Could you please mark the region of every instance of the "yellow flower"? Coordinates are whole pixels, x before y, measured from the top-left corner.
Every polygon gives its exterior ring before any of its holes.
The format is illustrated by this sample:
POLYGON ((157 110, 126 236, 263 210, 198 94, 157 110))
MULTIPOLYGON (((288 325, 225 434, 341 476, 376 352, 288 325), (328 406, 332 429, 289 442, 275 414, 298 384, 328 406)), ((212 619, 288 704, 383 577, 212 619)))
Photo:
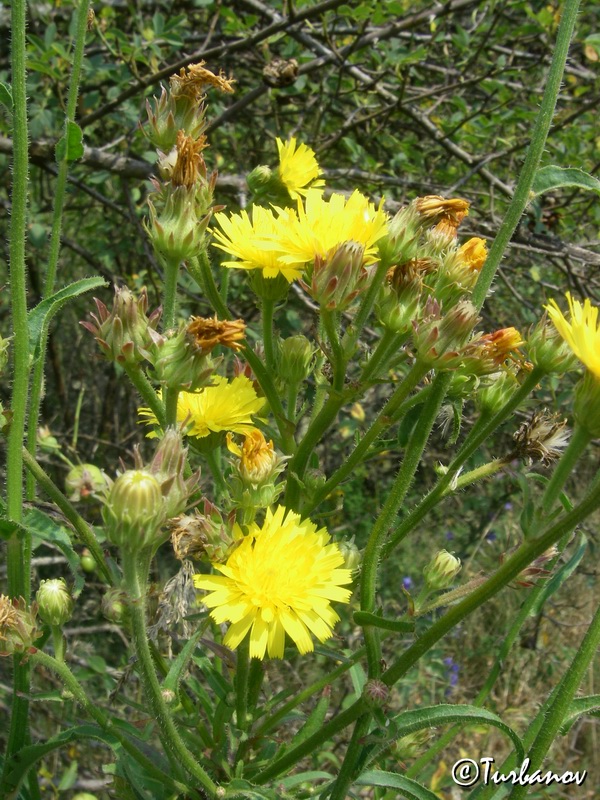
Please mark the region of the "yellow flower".
MULTIPOLYGON (((228 431, 247 434, 254 430, 253 415, 258 414, 264 405, 264 399, 258 397, 250 379, 243 375, 239 375, 230 382, 225 377, 215 376, 213 384, 196 393, 180 392, 178 396, 177 413, 177 423, 186 425, 186 435, 200 438, 207 436, 212 432, 228 431)), ((157 425, 157 419, 150 409, 142 408, 138 410, 142 417, 146 417, 147 424, 157 425)), ((154 432, 148 435, 151 439, 156 436, 154 432)))
POLYGON ((296 138, 292 137, 285 145, 280 138, 276 139, 279 155, 280 163, 278 172, 280 180, 284 184, 292 199, 296 200, 306 195, 309 183, 313 189, 324 185, 324 180, 317 180, 321 172, 314 151, 305 144, 296 145, 296 138))
POLYGON ((298 514, 279 506, 273 512, 268 508, 263 526, 252 523, 246 536, 238 529, 239 544, 224 564, 213 565, 222 575, 195 575, 195 586, 210 593, 202 600, 212 610, 211 615, 217 624, 232 622, 224 640, 225 646, 235 649, 250 631, 250 656, 263 659, 267 650, 270 657, 283 658, 285 633, 293 640, 302 655, 314 650, 313 633, 322 643, 332 635, 332 629, 339 618, 331 606, 331 601, 348 603, 351 591, 340 587, 351 582, 351 571, 340 567, 345 562, 336 543, 329 543, 329 534, 325 528, 318 529, 310 520, 302 520, 298 514))
POLYGON ((264 278, 274 278, 281 274, 290 282, 301 276, 302 272, 295 264, 290 264, 283 261, 280 240, 282 225, 291 213, 282 211, 278 219, 272 211, 255 205, 252 210, 252 220, 244 209, 238 214, 227 215, 220 212, 214 215, 222 230, 214 229, 215 246, 236 257, 240 261, 225 261, 222 266, 249 269, 262 269, 264 278))
POLYGON ((298 215, 280 213, 282 261, 287 264, 296 265, 308 263, 318 256, 324 257, 342 244, 352 241, 365 247, 365 263, 374 263, 377 259, 377 250, 374 244, 387 233, 387 217, 382 208, 383 199, 377 209, 364 195, 356 190, 347 200, 342 194, 333 194, 326 200, 318 189, 309 188, 307 192, 304 205, 299 201, 298 208, 298 215))
POLYGON ((230 432, 227 436, 227 449, 239 458, 239 469, 242 476, 251 482, 260 483, 271 477, 274 470, 278 465, 280 460, 275 451, 272 439, 268 443, 260 430, 256 429, 246 434, 242 447, 235 443, 230 432))
POLYGON ((555 300, 550 300, 549 305, 545 307, 553 323, 561 336, 575 355, 599 381, 600 379, 600 327, 598 323, 598 307, 593 306, 587 297, 583 303, 573 298, 568 291, 566 295, 571 315, 569 322, 559 308, 555 300))
POLYGON ((473 237, 465 242, 459 249, 459 254, 470 269, 478 273, 485 263, 488 253, 486 243, 484 239, 477 237, 473 237))

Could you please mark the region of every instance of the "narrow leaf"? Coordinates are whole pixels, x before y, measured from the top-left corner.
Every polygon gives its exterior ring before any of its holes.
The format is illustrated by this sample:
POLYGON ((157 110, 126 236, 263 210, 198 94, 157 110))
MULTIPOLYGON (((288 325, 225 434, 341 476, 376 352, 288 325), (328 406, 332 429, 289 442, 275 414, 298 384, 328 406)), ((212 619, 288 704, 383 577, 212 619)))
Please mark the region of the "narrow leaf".
POLYGON ((583 557, 587 548, 587 538, 582 534, 580 538, 580 543, 577 549, 570 559, 560 568, 546 584, 538 597, 536 602, 532 605, 530 612, 530 616, 537 616, 549 598, 555 593, 577 568, 583 557))
POLYGON ((574 699, 563 721, 560 731, 561 735, 565 735, 570 729, 579 717, 586 715, 597 717, 600 716, 600 695, 592 695, 574 699))
POLYGON ((354 622, 358 625, 365 626, 371 626, 387 630, 399 632, 413 632, 416 624, 412 621, 396 620, 389 619, 369 612, 356 611, 353 615, 354 622))
POLYGON ((402 796, 410 800, 439 800, 439 796, 430 790, 413 780, 395 773, 375 770, 363 773, 354 783, 358 785, 373 787, 377 786, 401 790, 402 796))

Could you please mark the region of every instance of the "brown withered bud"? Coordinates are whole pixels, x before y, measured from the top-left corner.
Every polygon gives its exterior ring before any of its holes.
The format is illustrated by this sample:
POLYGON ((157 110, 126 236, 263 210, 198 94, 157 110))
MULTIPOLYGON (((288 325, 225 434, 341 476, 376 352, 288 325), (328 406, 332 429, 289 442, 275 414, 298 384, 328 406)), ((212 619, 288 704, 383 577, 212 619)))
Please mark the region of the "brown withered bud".
POLYGON ((188 65, 187 69, 182 68, 179 73, 173 75, 170 79, 170 88, 172 93, 176 95, 186 95, 196 99, 200 99, 205 96, 207 87, 212 87, 224 93, 234 93, 233 83, 236 83, 233 79, 225 77, 221 69, 217 75, 204 67, 206 62, 202 61, 196 64, 192 64, 188 65))
POLYGON ((205 354, 209 353, 218 345, 222 345, 236 351, 242 350, 243 345, 239 343, 244 339, 246 326, 243 320, 219 320, 215 314, 215 318, 192 317, 187 327, 187 334, 193 338, 194 346, 205 354))
POLYGON ((265 84, 272 87, 279 88, 292 85, 298 77, 298 62, 294 57, 287 60, 279 57, 275 57, 264 67, 262 73, 265 84))
POLYGON ((234 543, 232 531, 235 513, 230 517, 224 518, 218 508, 205 498, 203 514, 196 509, 193 514, 181 516, 171 521, 170 527, 172 543, 176 558, 182 561, 189 559, 210 561, 212 563, 221 563, 225 562, 234 543))
POLYGON ((569 440, 570 431, 567 427, 567 420, 563 418, 557 413, 551 414, 546 410, 534 413, 529 421, 522 424, 513 436, 515 447, 514 455, 529 464, 539 462, 548 467, 560 457, 569 440))
POLYGON ((458 198, 446 199, 440 196, 425 196, 415 200, 415 206, 417 211, 421 217, 423 222, 432 226, 438 226, 443 223, 442 227, 438 230, 457 233, 455 232, 466 215, 467 216, 470 203, 464 199, 458 198))

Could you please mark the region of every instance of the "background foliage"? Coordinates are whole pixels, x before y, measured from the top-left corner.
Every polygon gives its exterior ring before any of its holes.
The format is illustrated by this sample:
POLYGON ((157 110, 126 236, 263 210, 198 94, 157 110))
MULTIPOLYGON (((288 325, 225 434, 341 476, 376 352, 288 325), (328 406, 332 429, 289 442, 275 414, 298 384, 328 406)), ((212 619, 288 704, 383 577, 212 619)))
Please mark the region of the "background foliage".
MULTIPOLYGON (((145 103, 178 68, 200 59, 236 78, 235 96, 210 95, 209 166, 219 170, 218 197, 231 211, 247 202, 244 174, 257 165, 275 162, 275 138, 293 135, 313 146, 330 185, 385 197, 390 210, 421 194, 461 195, 472 202, 472 211, 461 232, 492 239, 511 195, 543 88, 558 21, 558 5, 517 0, 455 0, 444 5, 422 2, 261 2, 257 0, 175 2, 111 2, 98 6, 86 49, 77 121, 84 131, 85 154, 71 169, 59 275, 61 284, 92 273, 134 288, 146 285, 156 305, 160 270, 141 226, 155 155, 139 127, 145 103)), ((542 301, 567 289, 600 300, 600 207, 594 194, 565 189, 533 202, 513 241, 497 280, 493 306, 483 308, 486 327, 526 326, 538 318, 542 301)), ((142 438, 136 425, 136 398, 118 370, 99 360, 93 340, 76 326, 88 303, 69 305, 51 331, 43 419, 74 459, 118 467, 118 458, 130 459, 132 445, 142 438)), ((31 223, 27 234, 31 304, 39 299, 51 220, 55 164, 53 153, 63 122, 73 8, 70 2, 32 3, 29 31, 29 74, 31 157, 31 223)), ((425 523, 421 536, 388 565, 389 603, 398 603, 400 578, 408 589, 433 551, 445 546, 467 561, 471 573, 489 569, 518 542, 518 522, 512 507, 522 488, 509 470, 466 502, 453 498, 425 523)), ((526 626, 513 673, 502 676, 493 698, 498 712, 514 714, 514 726, 536 706, 554 672, 567 662, 579 638, 577 627, 594 606, 594 576, 589 566, 526 626)), ((596 176, 600 167, 597 109, 600 99, 600 7, 590 2, 583 7, 544 163, 579 167, 596 176)), ((516 590, 501 608, 484 608, 457 637, 436 648, 398 691, 428 705, 448 697, 466 702, 475 694, 503 626, 521 602, 516 590)), ((128 669, 118 629, 104 623, 99 612, 100 585, 89 574, 69 636, 79 638, 74 657, 90 692, 103 698, 115 669, 128 669), (104 656, 99 637, 108 634, 104 656)), ((365 535, 396 467, 384 450, 346 483, 330 510, 329 527, 335 534, 357 518, 357 542, 365 535)), ((68 796, 77 788, 101 789, 94 754, 72 745, 70 768, 57 757, 44 764, 49 796, 68 796)), ((598 773, 597 728, 584 720, 565 739, 562 761, 590 769, 589 791, 598 773)), ((9 129, 7 110, 0 111, 0 226, 4 244, 10 210, 9 129)), ((461 747, 490 747, 489 732, 472 731, 429 769, 429 784, 444 796, 446 768, 461 747)), ((344 415, 338 439, 328 440, 326 458, 335 464, 347 442, 360 433, 367 404, 344 415)), ((299 329, 312 303, 296 285, 281 326, 287 334, 299 329)), ((37 550, 35 564, 41 578, 63 573, 61 550, 46 544, 37 550)), ((0 80, 9 81, 8 52, 9 10, 0 7, 0 80)), ((55 715, 39 715, 33 729, 48 736, 74 708, 57 702, 55 715)), ((247 290, 232 276, 231 309, 252 324, 247 290)), ((190 280, 184 310, 198 315, 209 310, 190 280)), ((435 457, 421 468, 415 496, 435 480, 435 457)), ((538 401, 560 408, 567 389, 558 383, 538 401)), ((51 458, 48 467, 61 484, 67 468, 51 458)), ((0 327, 8 333, 6 293, 0 299, 0 327)), ((446 440, 439 432, 430 452, 443 458, 446 440)), ((158 584, 174 571, 166 556, 156 577, 158 584)), ((272 681, 286 677, 280 665, 272 665, 272 681)), ((3 243, 0 283, 5 284, 6 248, 3 243)), ((588 523, 589 547, 595 547, 593 525, 588 523)), ((341 709, 353 691, 335 699, 341 709)), ((297 664, 299 681, 310 666, 297 664)), ((376 390, 368 402, 377 407, 376 390)))

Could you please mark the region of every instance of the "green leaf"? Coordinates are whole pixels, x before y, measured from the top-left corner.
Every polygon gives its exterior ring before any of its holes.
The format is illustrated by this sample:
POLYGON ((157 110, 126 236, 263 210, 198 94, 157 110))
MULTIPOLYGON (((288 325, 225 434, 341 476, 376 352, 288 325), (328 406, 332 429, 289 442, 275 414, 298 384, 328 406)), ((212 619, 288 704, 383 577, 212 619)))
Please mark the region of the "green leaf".
POLYGON ((375 614, 367 612, 358 611, 353 614, 354 622, 358 625, 365 626, 367 625, 387 630, 399 632, 413 632, 415 627, 415 623, 410 621, 398 620, 391 620, 375 614))
POLYGON ((392 719, 393 726, 388 733, 397 738, 422 729, 443 725, 459 723, 482 725, 491 725, 497 728, 511 739, 514 745, 517 758, 520 763, 524 757, 524 748, 521 740, 517 733, 503 722, 497 715, 483 708, 469 705, 455 705, 444 704, 436 706, 421 708, 405 712, 392 719))
POLYGON ((313 783, 314 781, 321 780, 332 780, 333 776, 329 773, 315 770, 295 774, 286 778, 278 780, 278 785, 287 790, 289 790, 305 782, 313 783))
POLYGON ((600 695, 592 695, 590 696, 580 697, 573 700, 569 709, 563 720, 560 730, 561 735, 565 735, 580 716, 588 715, 596 717, 600 716, 600 695))
POLYGON ((50 542, 60 549, 66 559, 74 578, 72 593, 75 598, 81 593, 85 580, 81 567, 79 555, 75 552, 71 538, 66 528, 58 522, 49 514, 36 507, 32 507, 27 509, 24 515, 23 527, 34 536, 33 550, 42 542, 50 542))
POLYGON ((530 195, 530 200, 544 193, 557 189, 567 187, 583 189, 600 193, 600 180, 577 168, 563 168, 551 165, 542 168, 538 170, 534 178, 530 195))
POLYGON ((549 598, 555 593, 577 568, 583 557, 587 548, 587 539, 583 533, 580 537, 580 543, 577 549, 570 559, 560 568, 544 586, 536 601, 532 606, 530 613, 531 616, 537 616, 549 598))
POLYGON ((32 366, 39 358, 41 354, 41 344, 45 337, 50 321, 62 307, 69 300, 88 292, 106 285, 106 281, 98 276, 78 280, 58 291, 50 297, 42 301, 29 312, 28 319, 30 343, 30 355, 32 359, 32 366))
POLYGON ((373 787, 378 786, 402 790, 402 796, 411 800, 439 800, 439 796, 430 790, 413 780, 395 773, 375 770, 363 773, 354 783, 358 785, 373 787))
POLYGON ((56 144, 55 157, 57 162, 65 161, 70 162, 78 160, 82 157, 84 152, 83 139, 83 133, 80 127, 74 122, 68 121, 66 125, 66 132, 56 144))
POLYGON ((0 81, 0 103, 5 106, 8 111, 12 114, 13 106, 12 89, 10 85, 0 81))

